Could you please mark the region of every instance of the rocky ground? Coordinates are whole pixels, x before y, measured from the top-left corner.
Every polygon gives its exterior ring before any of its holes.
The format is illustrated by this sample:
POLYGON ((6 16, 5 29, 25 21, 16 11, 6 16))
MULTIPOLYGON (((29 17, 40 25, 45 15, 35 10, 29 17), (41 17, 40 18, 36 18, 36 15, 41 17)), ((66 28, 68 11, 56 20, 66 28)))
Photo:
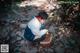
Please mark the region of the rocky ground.
MULTIPOLYGON (((15 51, 13 53, 35 53, 39 50, 37 49, 39 48, 31 46, 31 43, 24 39, 23 35, 24 33, 24 31, 27 25, 28 21, 32 19, 32 17, 38 14, 39 10, 34 6, 19 7, 16 3, 14 3, 12 9, 12 10, 13 11, 9 12, 8 17, 5 22, 5 20, 3 20, 2 24, 5 26, 0 27, 0 30, 2 30, 0 34, 2 36, 0 44, 1 42, 1 45, 3 41, 3 44, 6 43, 10 45, 10 49, 10 53, 12 53, 11 51, 15 51), (4 35, 6 36, 3 36, 4 35)), ((40 53, 79 53, 79 49, 78 46, 75 45, 76 43, 74 39, 75 35, 78 35, 75 33, 72 33, 69 28, 66 27, 62 24, 60 24, 60 18, 58 21, 59 16, 57 15, 58 16, 54 15, 57 14, 55 10, 54 12, 53 21, 52 20, 49 24, 51 25, 48 27, 48 30, 52 33, 53 37, 53 44, 51 48, 45 48, 41 49, 44 50, 40 53), (73 38, 70 37, 74 34, 74 37, 73 38)), ((48 19, 48 23, 50 20, 51 19, 48 19)))

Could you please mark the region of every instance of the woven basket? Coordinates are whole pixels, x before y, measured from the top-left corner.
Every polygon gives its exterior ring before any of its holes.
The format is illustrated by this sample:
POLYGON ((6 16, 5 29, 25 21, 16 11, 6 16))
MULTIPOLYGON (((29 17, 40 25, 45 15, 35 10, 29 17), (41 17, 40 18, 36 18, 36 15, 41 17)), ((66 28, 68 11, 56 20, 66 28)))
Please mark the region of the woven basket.
POLYGON ((47 48, 51 47, 52 43, 52 35, 51 34, 47 34, 45 39, 44 40, 40 42, 41 47, 46 48, 47 48))

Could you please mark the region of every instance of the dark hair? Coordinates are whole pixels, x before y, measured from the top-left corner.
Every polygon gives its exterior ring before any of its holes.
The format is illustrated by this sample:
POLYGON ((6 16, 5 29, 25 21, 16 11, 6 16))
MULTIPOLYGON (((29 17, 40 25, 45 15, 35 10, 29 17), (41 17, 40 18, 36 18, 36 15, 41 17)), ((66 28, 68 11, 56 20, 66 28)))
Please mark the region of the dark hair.
POLYGON ((39 14, 37 15, 42 17, 42 19, 47 19, 48 15, 45 11, 42 11, 38 13, 39 14))

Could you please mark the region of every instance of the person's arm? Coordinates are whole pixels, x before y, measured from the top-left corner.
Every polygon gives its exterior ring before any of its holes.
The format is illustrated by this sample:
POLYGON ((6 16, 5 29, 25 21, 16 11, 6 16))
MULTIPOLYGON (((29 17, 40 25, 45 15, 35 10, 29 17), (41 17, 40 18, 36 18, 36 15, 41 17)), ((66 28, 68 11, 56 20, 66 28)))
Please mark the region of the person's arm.
POLYGON ((36 28, 37 29, 32 29, 33 34, 35 35, 35 39, 39 38, 46 34, 48 31, 47 29, 40 30, 36 28))
POLYGON ((49 31, 46 29, 42 29, 44 30, 40 30, 40 36, 44 35, 49 31))

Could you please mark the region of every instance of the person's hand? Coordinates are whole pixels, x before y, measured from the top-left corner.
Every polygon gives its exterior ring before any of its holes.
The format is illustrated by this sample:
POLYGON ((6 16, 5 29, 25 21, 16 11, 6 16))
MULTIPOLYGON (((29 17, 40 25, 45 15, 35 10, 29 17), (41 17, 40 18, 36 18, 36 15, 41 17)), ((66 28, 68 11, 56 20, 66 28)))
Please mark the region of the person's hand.
POLYGON ((49 32, 45 33, 48 34, 49 34, 49 32))
POLYGON ((47 31, 46 35, 47 35, 51 34, 51 32, 47 31))

